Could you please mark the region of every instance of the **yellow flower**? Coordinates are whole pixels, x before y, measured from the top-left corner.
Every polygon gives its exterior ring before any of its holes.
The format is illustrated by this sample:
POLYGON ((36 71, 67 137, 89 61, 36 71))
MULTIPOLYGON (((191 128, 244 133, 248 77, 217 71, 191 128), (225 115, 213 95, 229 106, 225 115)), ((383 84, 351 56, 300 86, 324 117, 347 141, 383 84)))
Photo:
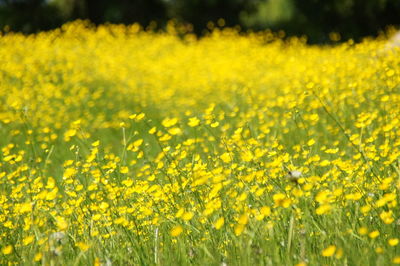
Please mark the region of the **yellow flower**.
POLYGON ((34 257, 34 261, 37 262, 41 260, 42 258, 42 253, 40 252, 38 253, 36 253, 34 257))
POLYGON ((361 212, 365 215, 371 210, 371 206, 369 205, 365 205, 360 208, 361 212))
POLYGON ((137 140, 132 143, 134 147, 138 147, 142 145, 144 141, 143 139, 139 139, 137 140))
POLYGON ((77 243, 76 244, 76 245, 80 250, 84 252, 87 251, 90 247, 90 246, 83 242, 79 242, 77 243))
POLYGON ((96 214, 92 216, 92 220, 95 221, 97 221, 101 219, 101 214, 96 214))
POLYGON ((287 198, 285 194, 281 193, 278 193, 273 195, 273 199, 275 204, 275 207, 281 207, 288 208, 292 202, 291 199, 287 198))
POLYGON ((99 146, 100 142, 99 140, 96 141, 91 144, 93 147, 95 147, 99 146))
POLYGON ((217 219, 214 224, 215 229, 219 230, 224 224, 224 219, 225 218, 221 217, 217 219))
POLYGON ((371 232, 370 231, 369 236, 370 238, 374 239, 380 235, 379 231, 376 230, 371 232))
POLYGON ((168 132, 169 134, 174 136, 177 135, 182 135, 183 133, 181 129, 177 127, 175 127, 168 130, 168 132))
POLYGON ((22 241, 24 246, 28 245, 33 242, 34 238, 33 234, 32 236, 28 236, 23 239, 23 241, 22 241))
POLYGON ((246 214, 242 214, 239 218, 238 223, 244 225, 246 225, 248 222, 248 215, 246 214))
POLYGON ((103 201, 104 202, 101 202, 100 206, 99 204, 100 209, 105 210, 109 208, 109 204, 108 203, 103 201))
POLYGON ((230 163, 232 159, 231 160, 231 155, 227 152, 226 152, 221 155, 220 156, 221 160, 225 163, 230 163))
POLYGON ((326 190, 322 191, 318 192, 318 193, 315 198, 315 200, 319 203, 323 204, 324 203, 328 203, 330 199, 330 191, 326 190))
POLYGON ((241 157, 243 161, 248 162, 252 161, 254 157, 253 153, 251 151, 248 150, 244 151, 242 154, 241 152, 241 157))
POLYGON ((166 128, 168 128, 174 126, 176 123, 177 125, 178 119, 176 118, 167 118, 162 121, 162 125, 166 128))
POLYGON ((330 257, 333 256, 336 250, 336 246, 335 245, 331 245, 329 246, 322 251, 322 256, 326 257, 330 257))
POLYGON ((9 245, 2 248, 2 253, 5 255, 11 254, 13 251, 13 246, 11 245, 9 245))
POLYGON ((176 225, 178 226, 173 227, 170 232, 170 234, 172 237, 176 237, 180 235, 183 231, 183 229, 180 225, 176 225))
POLYGON ((338 259, 339 259, 343 257, 343 250, 344 249, 340 248, 336 251, 335 258, 338 259))
POLYGON ((181 208, 176 212, 175 217, 178 218, 182 216, 184 214, 185 210, 184 208, 181 208))
POLYGON ((135 119, 136 122, 138 122, 142 120, 145 116, 145 114, 143 113, 141 113, 137 115, 135 119))
POLYGON ((188 221, 192 219, 194 215, 194 213, 192 212, 186 212, 182 215, 182 219, 186 221, 188 221))
POLYGON ((56 199, 58 191, 58 188, 57 187, 55 188, 51 191, 47 193, 46 197, 47 198, 45 199, 50 201, 56 199))
POLYGON ((361 235, 365 235, 368 234, 368 229, 365 227, 361 227, 358 229, 358 233, 361 235))
POLYGON ((245 228, 245 224, 237 224, 234 229, 234 232, 236 236, 238 236, 242 234, 245 228))
POLYGON ((32 204, 30 202, 26 202, 26 203, 21 204, 19 210, 19 211, 21 214, 29 212, 33 211, 32 210, 32 204))
POLYGON ((219 126, 219 122, 215 122, 209 125, 213 128, 215 128, 219 126))
POLYGON ((101 265, 101 260, 97 257, 96 257, 94 262, 94 266, 101 266, 102 264, 101 265))
POLYGON ((315 140, 314 139, 310 139, 307 143, 308 146, 311 146, 315 144, 315 140))
POLYGON ((268 216, 271 215, 271 208, 267 206, 265 206, 260 209, 260 213, 264 215, 264 216, 268 216))
POLYGON ((394 219, 392 216, 392 211, 382 211, 380 215, 380 217, 383 221, 385 224, 389 224, 393 223, 394 219))
POLYGON ((384 253, 384 249, 381 247, 377 247, 376 249, 375 247, 375 251, 377 254, 381 254, 384 253))
POLYGON ((397 256, 393 258, 392 262, 395 264, 400 264, 400 256, 397 256))
POLYGON ((125 174, 127 174, 129 172, 129 168, 125 166, 124 166, 120 168, 120 173, 125 174))
POLYGON ((326 166, 328 166, 331 162, 327 160, 324 160, 320 162, 319 165, 323 167, 326 166))
POLYGON ((55 218, 57 227, 59 231, 64 231, 68 228, 68 224, 66 220, 64 220, 66 219, 60 216, 58 216, 55 218))
POLYGON ((321 215, 328 213, 332 209, 331 205, 328 204, 324 204, 320 206, 316 209, 316 214, 321 215))
POLYGON ((388 240, 388 242, 390 246, 394 246, 398 245, 399 241, 399 239, 397 238, 392 238, 388 240))
POLYGON ((149 134, 153 134, 157 131, 156 127, 152 127, 148 132, 149 134))
POLYGON ((200 120, 196 117, 191 117, 193 118, 189 118, 188 126, 189 125, 191 127, 195 127, 199 125, 200 124, 200 120))

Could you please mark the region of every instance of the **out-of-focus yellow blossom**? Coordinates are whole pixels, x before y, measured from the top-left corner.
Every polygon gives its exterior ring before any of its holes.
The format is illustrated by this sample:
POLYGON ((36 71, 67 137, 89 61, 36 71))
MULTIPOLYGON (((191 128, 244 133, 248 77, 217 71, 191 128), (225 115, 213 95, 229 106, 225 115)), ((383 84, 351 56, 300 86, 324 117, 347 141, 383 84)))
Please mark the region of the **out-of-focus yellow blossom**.
POLYGON ((336 246, 335 245, 331 245, 329 246, 322 251, 322 256, 326 257, 330 257, 334 255, 336 250, 336 246))
POLYGON ((389 245, 392 246, 397 246, 399 243, 399 239, 397 238, 392 238, 388 240, 389 245))
POLYGON ((286 195, 281 193, 278 193, 273 195, 273 199, 276 207, 282 207, 287 208, 291 205, 292 201, 291 199, 286 197, 286 195))
POLYGON ((8 255, 12 253, 13 251, 13 246, 11 245, 6 245, 8 246, 5 246, 2 248, 2 252, 4 255, 8 255))
POLYGON ((183 228, 182 227, 178 225, 178 226, 173 227, 170 232, 170 234, 172 237, 176 237, 180 235, 183 232, 183 228))
POLYGON ((196 117, 191 117, 193 118, 189 118, 188 126, 189 125, 191 127, 195 127, 199 125, 200 124, 200 120, 196 117))
POLYGON ((397 256, 393 258, 392 262, 395 264, 400 264, 400 256, 397 256))
POLYGON ((79 242, 77 243, 76 244, 76 245, 80 250, 84 252, 88 250, 90 247, 89 245, 83 242, 79 242))
POLYGON ((368 234, 369 237, 373 239, 377 238, 380 234, 381 233, 377 230, 373 231, 368 234))
POLYGON ((217 219, 214 224, 214 226, 218 231, 224 224, 224 219, 225 218, 221 217, 217 219))

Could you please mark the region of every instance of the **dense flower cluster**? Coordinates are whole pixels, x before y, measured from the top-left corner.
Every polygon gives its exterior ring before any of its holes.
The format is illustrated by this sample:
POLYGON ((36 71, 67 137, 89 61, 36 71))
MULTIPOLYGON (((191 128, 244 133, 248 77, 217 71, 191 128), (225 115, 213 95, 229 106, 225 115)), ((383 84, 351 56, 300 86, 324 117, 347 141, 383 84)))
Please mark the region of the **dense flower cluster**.
POLYGON ((32 35, 8 34, 0 37, 0 248, 0 262, 59 264, 155 264, 248 265, 261 264, 288 265, 355 264, 360 265, 400 263, 400 222, 398 200, 400 185, 400 51, 396 46, 388 48, 386 39, 366 40, 359 44, 349 42, 334 46, 307 46, 302 38, 283 40, 271 32, 240 34, 231 29, 215 29, 210 35, 198 40, 179 27, 168 26, 168 33, 145 32, 137 25, 128 26, 110 25, 94 28, 84 22, 75 22, 53 31, 32 35))

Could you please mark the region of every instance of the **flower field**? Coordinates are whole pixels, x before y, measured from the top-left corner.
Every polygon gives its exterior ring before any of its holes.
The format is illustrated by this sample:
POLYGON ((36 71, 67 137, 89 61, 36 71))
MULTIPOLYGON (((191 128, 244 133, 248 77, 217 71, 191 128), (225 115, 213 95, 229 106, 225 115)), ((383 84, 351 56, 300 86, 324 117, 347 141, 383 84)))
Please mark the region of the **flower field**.
POLYGON ((398 204, 400 185, 400 49, 388 46, 387 38, 367 39, 361 43, 347 42, 331 46, 308 46, 303 38, 289 38, 284 41, 276 34, 269 32, 240 34, 232 29, 216 29, 200 40, 181 27, 170 25, 164 34, 145 31, 135 24, 130 26, 108 25, 95 27, 78 20, 56 30, 33 35, 9 34, 0 37, 0 264, 87 265, 381 265, 400 264, 400 208, 398 204))

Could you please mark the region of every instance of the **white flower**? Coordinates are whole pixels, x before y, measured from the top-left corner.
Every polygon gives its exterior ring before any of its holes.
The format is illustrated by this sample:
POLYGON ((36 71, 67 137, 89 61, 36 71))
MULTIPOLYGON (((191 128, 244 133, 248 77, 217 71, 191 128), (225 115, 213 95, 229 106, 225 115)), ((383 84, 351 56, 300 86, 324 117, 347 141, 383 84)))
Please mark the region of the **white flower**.
POLYGON ((60 243, 65 237, 66 236, 64 232, 60 231, 61 232, 56 232, 52 233, 49 237, 50 240, 52 240, 57 243, 60 243))
POLYGON ((290 178, 292 178, 296 179, 301 177, 302 175, 302 173, 301 172, 297 170, 292 170, 294 171, 289 171, 288 174, 290 178))

